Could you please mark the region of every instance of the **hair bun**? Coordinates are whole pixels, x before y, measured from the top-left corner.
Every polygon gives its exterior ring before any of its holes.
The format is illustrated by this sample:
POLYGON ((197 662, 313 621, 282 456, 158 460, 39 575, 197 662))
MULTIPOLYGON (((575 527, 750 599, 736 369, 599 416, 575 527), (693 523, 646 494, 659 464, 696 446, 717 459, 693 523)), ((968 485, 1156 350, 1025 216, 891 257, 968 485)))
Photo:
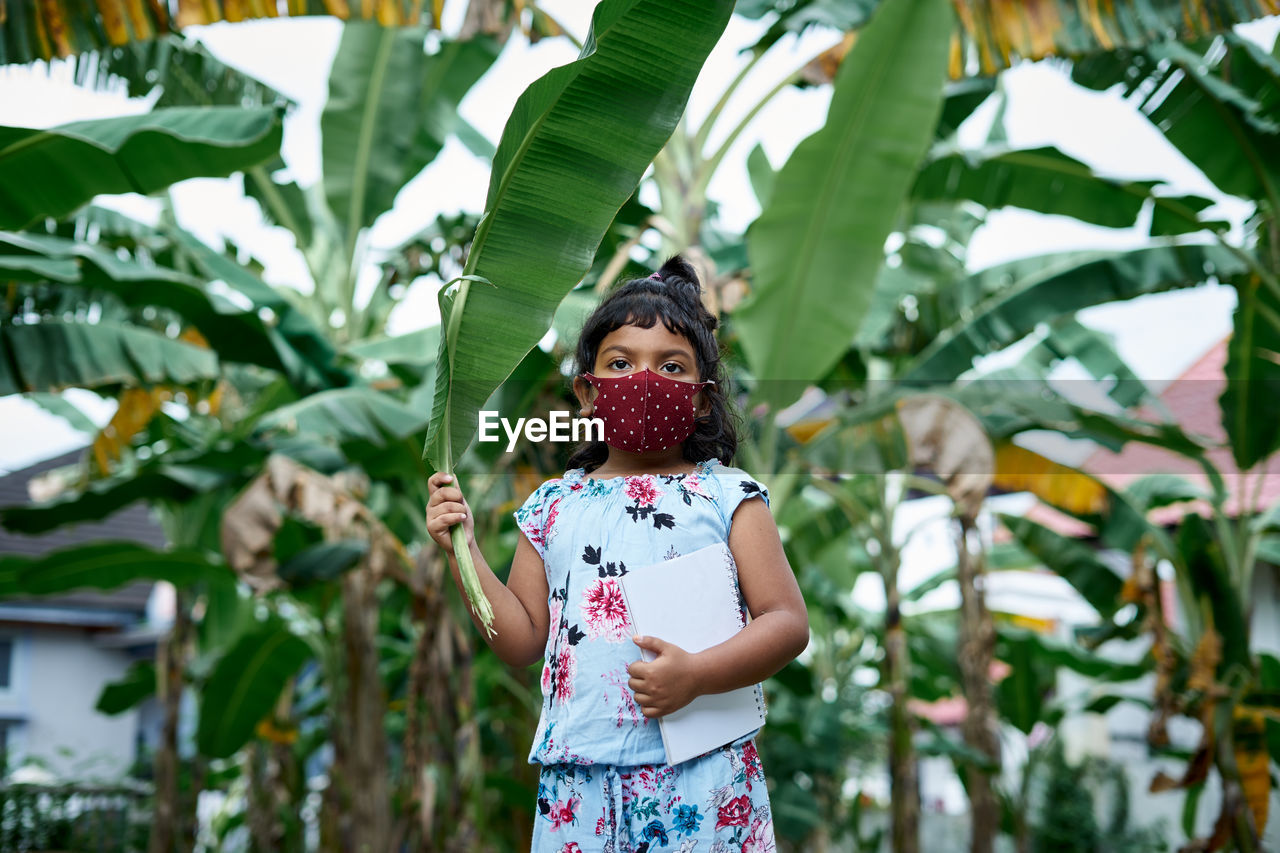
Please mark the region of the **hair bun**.
POLYGON ((664 282, 672 283, 677 282, 690 285, 695 292, 700 291, 700 284, 697 273, 693 265, 680 254, 676 254, 667 259, 659 270, 659 275, 664 282))

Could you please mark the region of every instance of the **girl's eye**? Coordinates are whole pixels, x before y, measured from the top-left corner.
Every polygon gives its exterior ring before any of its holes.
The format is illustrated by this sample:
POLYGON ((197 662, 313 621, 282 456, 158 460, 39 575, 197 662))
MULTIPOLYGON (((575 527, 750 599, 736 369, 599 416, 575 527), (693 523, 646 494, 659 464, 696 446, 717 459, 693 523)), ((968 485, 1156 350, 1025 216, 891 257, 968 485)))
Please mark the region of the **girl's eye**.
POLYGON ((678 363, 672 362, 667 362, 661 367, 665 370, 668 366, 671 370, 665 371, 671 373, 683 372, 683 366, 678 363))
POLYGON ((626 369, 627 363, 624 359, 618 358, 611 361, 608 366, 612 369, 626 369))

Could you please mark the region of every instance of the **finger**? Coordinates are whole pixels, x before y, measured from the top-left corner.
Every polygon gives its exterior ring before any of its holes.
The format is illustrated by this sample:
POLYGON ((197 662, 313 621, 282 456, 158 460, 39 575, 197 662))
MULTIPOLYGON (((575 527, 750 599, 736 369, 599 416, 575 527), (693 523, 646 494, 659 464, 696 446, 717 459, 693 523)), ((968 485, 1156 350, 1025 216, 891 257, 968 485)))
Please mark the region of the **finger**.
POLYGON ((642 707, 642 712, 645 717, 650 718, 654 718, 661 716, 661 712, 655 707, 642 707))
POLYGON ((635 636, 632 641, 639 647, 652 652, 656 655, 660 655, 668 648, 669 644, 659 638, 647 636, 635 636))
POLYGON ((438 487, 455 481, 453 475, 448 472, 442 471, 437 471, 431 475, 428 481, 429 486, 434 487, 438 487))
POLYGON ((628 682, 628 686, 632 691, 637 693, 645 689, 646 684, 642 679, 632 678, 628 682))
POLYGON ((453 502, 462 503, 464 500, 463 494, 459 489, 451 487, 437 489, 429 500, 429 505, 434 503, 445 502, 453 502))
POLYGON ((436 505, 435 510, 435 514, 461 514, 465 516, 467 513, 467 508, 463 503, 455 501, 445 501, 436 505))
POLYGON ((652 707, 654 704, 654 698, 650 695, 646 693, 637 693, 635 696, 637 703, 643 707, 647 706, 652 707))

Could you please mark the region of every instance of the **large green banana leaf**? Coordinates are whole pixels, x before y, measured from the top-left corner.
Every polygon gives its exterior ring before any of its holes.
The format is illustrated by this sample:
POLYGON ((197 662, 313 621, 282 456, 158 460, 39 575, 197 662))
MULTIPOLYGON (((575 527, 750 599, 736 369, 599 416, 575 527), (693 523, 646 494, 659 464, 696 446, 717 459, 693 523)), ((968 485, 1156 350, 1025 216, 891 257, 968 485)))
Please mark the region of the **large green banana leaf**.
POLYGON ((463 42, 445 41, 436 53, 428 55, 423 50, 426 32, 423 28, 387 29, 372 22, 346 24, 329 78, 329 98, 321 117, 324 190, 333 213, 345 227, 348 252, 354 243, 356 233, 392 207, 397 192, 439 154, 447 138, 459 126, 458 105, 471 87, 491 66, 501 48, 491 39, 482 37, 463 42))
POLYGON ((259 422, 263 430, 281 429, 315 438, 338 441, 364 441, 380 447, 388 444, 388 436, 398 439, 423 431, 427 425, 427 416, 400 402, 390 395, 366 386, 355 386, 314 393, 294 403, 282 407, 264 416, 259 422))
POLYGON ((323 329, 317 327, 283 290, 276 290, 242 265, 206 245, 193 235, 176 227, 166 231, 202 276, 210 280, 220 281, 249 299, 258 311, 265 307, 274 315, 273 328, 288 345, 276 349, 284 363, 285 372, 304 387, 321 388, 350 384, 354 379, 336 363, 336 350, 323 329))
POLYGON ((73 320, 45 320, 38 323, 0 325, 0 396, 27 391, 52 391, 70 387, 96 387, 121 384, 156 384, 166 382, 185 385, 220 376, 219 359, 213 351, 141 327, 113 322, 92 323, 73 320))
POLYGON ((1099 388, 1123 410, 1128 410, 1148 397, 1149 390, 1141 378, 1136 375, 1115 349, 1109 334, 1087 327, 1073 315, 1067 315, 1048 323, 1048 334, 1031 346, 1014 365, 981 374, 985 381, 1006 380, 1038 389, 1060 360, 1074 360, 1099 382, 1099 388))
POLYGON ((77 122, 46 130, 0 126, 0 224, 0 228, 21 228, 44 217, 63 217, 89 201, 94 195, 131 192, 150 193, 187 178, 226 176, 265 160, 279 150, 282 136, 282 109, 217 107, 200 109, 172 108, 133 116, 77 122))
POLYGON ((1124 228, 1134 225, 1145 202, 1151 200, 1159 214, 1152 219, 1152 234, 1157 235, 1191 232, 1207 226, 1197 220, 1197 212, 1209 204, 1209 200, 1196 197, 1157 196, 1151 193, 1156 181, 1125 181, 1098 176, 1085 164, 1052 147, 1025 150, 955 151, 937 156, 920 171, 912 191, 913 200, 920 202, 971 200, 991 209, 1012 206, 1047 214, 1063 215, 1106 227, 1124 228))
POLYGON ((203 689, 200 716, 196 738, 201 753, 214 758, 229 758, 251 738, 258 723, 270 713, 287 681, 292 678, 311 655, 309 644, 289 630, 282 620, 276 617, 245 633, 219 659, 203 689))
POLYGON ((1010 345, 1034 330, 1037 324, 1094 305, 1199 284, 1211 274, 1224 279, 1244 271, 1244 263, 1230 250, 1214 245, 1179 245, 1168 243, 1130 251, 1071 252, 1020 260, 976 272, 982 290, 993 295, 977 306, 972 317, 960 319, 920 353, 902 374, 907 381, 950 382, 973 366, 974 359, 1010 345))
POLYGON ((1275 208, 1280 177, 1280 108, 1274 94, 1280 82, 1280 60, 1240 36, 1226 35, 1222 41, 1192 46, 1175 42, 1160 43, 1132 54, 1106 54, 1091 58, 1073 68, 1073 81, 1100 90, 1122 83, 1131 92, 1137 90, 1137 106, 1172 143, 1223 192, 1252 199, 1268 197, 1275 208))
POLYGON ((140 579, 163 580, 176 584, 184 584, 214 578, 230 577, 230 570, 225 566, 211 562, 202 554, 192 551, 158 551, 130 542, 105 541, 63 549, 36 558, 17 556, 0 557, 0 596, 57 594, 85 588, 111 590, 140 579))
POLYGON ((557 305, 588 269, 607 228, 677 124, 701 66, 725 28, 733 6, 729 0, 605 0, 597 8, 580 58, 547 73, 528 87, 516 102, 497 149, 482 221, 478 227, 466 265, 467 274, 481 276, 492 284, 464 280, 442 296, 442 336, 432 421, 425 453, 437 470, 449 470, 476 434, 478 409, 549 328, 557 305))
POLYGON ((161 266, 123 257, 101 246, 51 235, 22 232, 0 232, 0 252, 22 252, 0 255, 0 276, 13 280, 37 282, 48 281, 109 293, 131 308, 153 306, 171 309, 189 324, 196 327, 214 350, 227 360, 256 364, 284 372, 286 361, 296 361, 296 354, 281 352, 288 345, 274 328, 267 326, 257 314, 257 305, 247 309, 209 292, 204 281, 161 266))
POLYGON ((732 316, 752 374, 766 384, 761 391, 781 403, 788 394, 776 380, 813 381, 825 374, 846 351, 869 306, 879 269, 884 263, 884 245, 933 134, 942 98, 948 40, 954 19, 944 0, 885 0, 840 67, 825 126, 799 144, 777 175, 766 207, 750 228, 747 241, 752 269, 752 295, 732 316))

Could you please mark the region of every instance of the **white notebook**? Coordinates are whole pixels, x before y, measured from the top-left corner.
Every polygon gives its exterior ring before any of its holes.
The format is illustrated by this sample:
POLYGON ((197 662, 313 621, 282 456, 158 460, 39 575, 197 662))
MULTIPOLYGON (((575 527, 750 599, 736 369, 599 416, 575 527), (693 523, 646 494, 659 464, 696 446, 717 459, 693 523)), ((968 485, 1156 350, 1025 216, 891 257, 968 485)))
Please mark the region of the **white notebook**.
MULTIPOLYGON (((728 640, 741 629, 736 566, 726 543, 720 542, 679 557, 629 571, 619 579, 636 635, 651 636, 670 642, 693 654, 728 640)), ((722 693, 701 695, 683 708, 658 719, 668 764, 677 764, 727 744, 760 728, 766 720, 762 685, 757 684, 722 693)), ((642 649, 642 658, 652 660, 652 653, 642 649)))

